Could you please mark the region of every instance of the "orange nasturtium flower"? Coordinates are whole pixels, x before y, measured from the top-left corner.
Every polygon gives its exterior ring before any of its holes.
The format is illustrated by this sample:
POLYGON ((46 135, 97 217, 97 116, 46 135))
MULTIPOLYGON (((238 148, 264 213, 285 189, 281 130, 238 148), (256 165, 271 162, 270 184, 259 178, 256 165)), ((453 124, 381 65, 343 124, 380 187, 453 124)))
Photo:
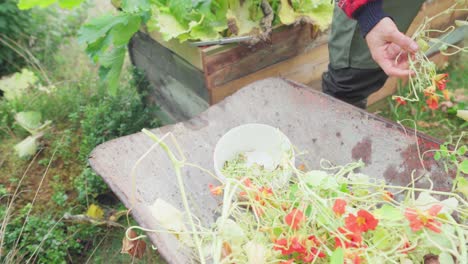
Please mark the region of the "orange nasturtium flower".
POLYGON ((433 77, 433 83, 435 87, 436 85, 438 89, 442 91, 443 90, 446 88, 446 84, 448 80, 447 81, 448 75, 448 74, 444 73, 446 74, 437 74, 437 75, 433 77))
POLYGON ((357 215, 349 214, 347 218, 346 216, 345 222, 346 228, 352 232, 356 233, 357 232, 366 232, 369 230, 374 230, 377 226, 379 221, 370 213, 367 211, 362 209, 358 211, 357 215))
POLYGON ((362 240, 362 236, 360 232, 351 232, 343 228, 338 228, 339 233, 344 235, 346 239, 341 240, 340 238, 336 237, 335 238, 335 246, 336 248, 340 247, 345 248, 349 248, 353 247, 355 248, 360 247, 362 240))
POLYGON ((427 104, 430 109, 434 110, 438 109, 439 105, 438 104, 439 99, 437 95, 431 95, 431 97, 430 95, 426 101, 427 104))
POLYGON ((405 212, 405 216, 410 223, 410 226, 413 231, 418 231, 425 227, 437 233, 441 233, 440 227, 442 224, 434 219, 436 218, 442 208, 442 205, 434 205, 426 211, 420 211, 422 210, 408 208, 405 212))
POLYGON ((425 89, 424 90, 424 95, 426 96, 430 96, 434 95, 436 90, 435 86, 430 86, 425 89))
POLYGON ((336 199, 333 206, 333 211, 334 211, 336 215, 340 216, 344 214, 346 209, 346 205, 347 205, 346 201, 342 199, 336 199))
POLYGON ((212 195, 217 196, 221 195, 223 192, 223 188, 220 184, 220 186, 214 186, 213 184, 209 184, 208 186, 210 191, 212 195))
POLYGON ((394 197, 393 193, 389 192, 390 191, 385 191, 383 195, 384 202, 385 201, 389 202, 393 201, 394 197))
POLYGON ((442 91, 443 97, 444 95, 445 100, 448 100, 446 101, 450 100, 450 92, 449 91, 445 89, 445 90, 442 91))
POLYGON ((301 225, 305 220, 305 216, 303 212, 302 211, 295 208, 290 212, 290 213, 286 215, 284 220, 286 224, 290 226, 293 230, 295 230, 299 229, 301 225))

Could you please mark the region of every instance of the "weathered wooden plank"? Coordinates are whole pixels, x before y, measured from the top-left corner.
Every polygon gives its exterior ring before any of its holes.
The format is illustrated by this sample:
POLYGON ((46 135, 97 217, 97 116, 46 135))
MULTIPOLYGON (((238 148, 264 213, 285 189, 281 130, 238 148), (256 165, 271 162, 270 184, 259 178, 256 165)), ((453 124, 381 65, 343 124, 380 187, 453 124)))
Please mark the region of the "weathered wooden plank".
POLYGON ((149 32, 143 28, 142 31, 151 37, 151 38, 170 50, 186 61, 200 70, 203 70, 201 51, 199 47, 192 46, 187 43, 181 43, 176 39, 172 39, 168 41, 164 41, 160 33, 156 31, 149 32))
POLYGON ((182 59, 180 57, 150 38, 145 33, 139 33, 133 37, 129 47, 131 58, 133 63, 136 67, 144 70, 146 77, 151 84, 152 88, 149 92, 146 98, 147 103, 158 105, 164 114, 168 122, 173 122, 177 120, 185 120, 205 110, 208 106, 208 93, 205 87, 203 73, 199 70, 182 59))
POLYGON ((210 103, 214 104, 220 101, 227 96, 232 94, 241 88, 255 81, 271 77, 282 77, 293 80, 297 82, 307 84, 320 80, 322 73, 326 70, 328 63, 328 47, 325 43, 320 46, 310 49, 299 55, 275 64, 243 77, 210 89, 210 103))
POLYGON ((260 43, 251 47, 242 45, 210 55, 203 54, 203 58, 204 70, 206 78, 206 84, 209 89, 239 78, 279 62, 289 59, 302 53, 309 45, 313 44, 312 33, 313 33, 311 25, 298 25, 290 28, 290 30, 285 30, 272 34, 271 43, 260 43))

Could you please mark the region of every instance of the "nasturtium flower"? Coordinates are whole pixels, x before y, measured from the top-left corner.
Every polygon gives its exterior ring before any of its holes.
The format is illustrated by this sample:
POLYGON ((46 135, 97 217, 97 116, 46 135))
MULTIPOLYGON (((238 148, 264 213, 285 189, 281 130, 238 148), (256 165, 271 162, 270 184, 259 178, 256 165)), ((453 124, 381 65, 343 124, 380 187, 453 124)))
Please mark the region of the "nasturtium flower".
POLYGON ((344 214, 346 209, 346 205, 347 205, 346 201, 342 199, 336 199, 333 206, 333 211, 334 211, 336 215, 340 216, 344 214))
POLYGON ((443 90, 446 88, 446 84, 448 80, 447 81, 448 75, 448 74, 444 73, 446 74, 437 74, 437 75, 433 77, 433 82, 435 87, 436 85, 438 89, 442 91, 443 90))
POLYGON ((424 95, 426 96, 430 96, 434 95, 436 90, 435 86, 430 86, 425 89, 424 90, 424 95))
POLYGON ((352 232, 343 228, 339 228, 338 231, 340 234, 344 235, 345 239, 340 239, 339 237, 335 237, 335 247, 338 248, 338 247, 345 248, 355 248, 360 247, 362 240, 362 236, 360 232, 352 232))
POLYGON ((442 93, 446 101, 447 99, 447 101, 450 100, 450 92, 447 90, 443 90, 442 93))
POLYGON ((434 205, 427 210, 423 211, 417 209, 407 208, 405 212, 405 216, 410 223, 410 226, 413 231, 418 231, 425 227, 439 234, 441 231, 440 229, 441 223, 435 220, 436 216, 438 215, 441 210, 443 206, 438 204, 434 205))
POLYGON ((397 105, 406 105, 407 103, 403 98, 399 97, 395 97, 395 102, 396 100, 397 105))
POLYGON ((383 200, 389 202, 393 201, 394 197, 393 193, 389 192, 390 191, 385 191, 383 195, 383 200))
POLYGON ((293 209, 292 209, 290 213, 286 215, 284 220, 286 224, 290 226, 293 230, 295 230, 299 229, 302 224, 305 220, 305 216, 303 212, 302 211, 295 208, 293 209))
POLYGON ((217 196, 221 195, 223 192, 223 187, 221 186, 214 186, 213 184, 209 184, 208 186, 210 191, 212 195, 217 196))
POLYGON ((366 232, 369 230, 374 230, 377 226, 379 221, 370 213, 367 211, 362 209, 358 211, 357 215, 350 214, 346 217, 345 222, 346 228, 351 231, 356 233, 357 232, 366 232))
POLYGON ((322 258, 326 257, 326 254, 318 249, 320 243, 316 237, 312 235, 307 238, 304 243, 305 243, 306 252, 301 256, 300 257, 303 261, 309 263, 317 259, 318 258, 322 258))
POLYGON ((304 253, 306 252, 306 248, 302 245, 297 237, 293 237, 290 242, 288 239, 284 238, 276 240, 272 249, 280 251, 282 255, 289 255, 295 253, 300 253, 298 254, 304 253))
POLYGON ((434 110, 438 109, 439 105, 438 104, 439 99, 437 95, 431 95, 431 97, 430 95, 426 101, 427 104, 430 109, 434 110))

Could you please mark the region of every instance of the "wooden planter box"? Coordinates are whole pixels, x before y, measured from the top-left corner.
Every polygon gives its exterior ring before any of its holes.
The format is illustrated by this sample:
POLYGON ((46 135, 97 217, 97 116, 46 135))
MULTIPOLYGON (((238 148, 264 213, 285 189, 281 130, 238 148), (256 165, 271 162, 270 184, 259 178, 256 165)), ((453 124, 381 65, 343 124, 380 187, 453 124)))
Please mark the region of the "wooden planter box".
MULTIPOLYGON (((269 42, 264 42, 251 46, 245 43, 202 47, 196 47, 186 43, 180 43, 176 40, 163 41, 161 36, 156 32, 147 33, 143 30, 139 32, 133 37, 129 46, 130 56, 133 64, 144 71, 152 87, 147 96, 147 103, 156 104, 161 108, 162 116, 165 122, 172 122, 185 120, 198 114, 246 85, 255 81, 270 77, 282 77, 311 86, 315 89, 320 89, 321 76, 328 64, 327 33, 318 34, 311 25, 303 24, 290 26, 283 26, 275 29, 269 42)), ((438 1, 428 1, 424 6, 409 29, 409 34, 419 25, 425 16, 432 16, 450 7, 457 0, 442 0, 438 1)), ((375 102, 393 93, 397 85, 397 79, 390 78, 384 87, 369 98, 369 103, 375 102)), ((449 14, 441 17, 432 23, 432 28, 443 28, 453 23, 456 18, 466 17, 466 12, 449 14)), ((443 64, 446 59, 438 57, 438 61, 443 64)))
POLYGON ((269 42, 263 42, 250 46, 246 43, 197 47, 184 43, 180 43, 176 40, 164 42, 157 33, 148 34, 143 32, 137 33, 132 39, 129 49, 133 64, 144 70, 149 81, 154 87, 148 99, 152 103, 157 103, 165 114, 169 121, 178 121, 187 119, 203 111, 209 106, 218 102, 251 82, 273 76, 283 76, 304 83, 308 83, 319 79, 328 62, 328 56, 326 34, 319 35, 311 25, 301 24, 293 26, 286 26, 278 28, 274 31, 269 42))

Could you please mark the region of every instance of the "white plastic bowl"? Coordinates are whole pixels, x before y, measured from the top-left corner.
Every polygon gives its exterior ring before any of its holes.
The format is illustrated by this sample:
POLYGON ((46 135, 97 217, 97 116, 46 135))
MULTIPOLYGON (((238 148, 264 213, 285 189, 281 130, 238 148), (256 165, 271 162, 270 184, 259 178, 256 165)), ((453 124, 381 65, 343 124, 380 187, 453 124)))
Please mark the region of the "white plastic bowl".
POLYGON ((262 165, 267 169, 272 170, 279 164, 284 157, 285 153, 291 153, 290 161, 294 164, 295 159, 291 142, 279 129, 268 125, 252 123, 235 127, 230 130, 220 138, 215 147, 214 154, 214 167, 216 175, 222 180, 225 180, 226 178, 221 171, 226 161, 232 160, 239 154, 246 154, 249 163, 256 163, 262 165))

